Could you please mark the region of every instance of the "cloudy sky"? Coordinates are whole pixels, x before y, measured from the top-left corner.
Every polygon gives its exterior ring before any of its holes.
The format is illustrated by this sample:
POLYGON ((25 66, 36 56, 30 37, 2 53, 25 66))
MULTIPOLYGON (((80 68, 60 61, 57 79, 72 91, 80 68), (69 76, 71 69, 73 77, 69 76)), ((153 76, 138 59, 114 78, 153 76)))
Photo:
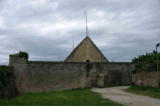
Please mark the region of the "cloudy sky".
POLYGON ((88 15, 89 34, 91 38, 100 49, 107 58, 111 61, 130 61, 134 57, 143 54, 147 52, 152 52, 155 48, 155 44, 160 41, 160 0, 0 0, 0 64, 8 64, 8 60, 9 54, 17 53, 19 51, 27 51, 30 56, 29 60, 56 61, 63 61, 69 54, 73 49, 73 41, 74 43, 74 48, 85 36, 85 18, 84 11, 87 11, 88 15))

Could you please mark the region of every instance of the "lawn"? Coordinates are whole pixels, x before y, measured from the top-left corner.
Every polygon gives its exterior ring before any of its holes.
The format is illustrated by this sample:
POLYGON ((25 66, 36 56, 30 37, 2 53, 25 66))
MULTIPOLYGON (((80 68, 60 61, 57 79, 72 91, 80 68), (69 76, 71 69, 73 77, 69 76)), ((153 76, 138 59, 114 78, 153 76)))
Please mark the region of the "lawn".
POLYGON ((125 90, 126 91, 132 93, 138 94, 146 96, 149 96, 155 98, 160 98, 160 89, 151 87, 144 87, 136 86, 132 86, 125 90))
POLYGON ((23 96, 17 97, 13 99, 9 100, 0 100, 0 106, 124 106, 119 104, 106 99, 104 99, 98 94, 89 90, 90 89, 78 89, 80 90, 57 91, 56 93, 56 91, 45 93, 30 93, 23 96))

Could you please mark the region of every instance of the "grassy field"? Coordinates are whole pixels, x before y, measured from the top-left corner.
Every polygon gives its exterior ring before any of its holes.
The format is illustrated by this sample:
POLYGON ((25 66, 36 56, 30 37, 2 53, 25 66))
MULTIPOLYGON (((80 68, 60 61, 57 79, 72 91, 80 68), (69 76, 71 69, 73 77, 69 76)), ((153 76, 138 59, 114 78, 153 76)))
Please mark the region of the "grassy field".
POLYGON ((148 87, 142 87, 136 86, 132 86, 125 90, 126 91, 132 93, 143 95, 152 97, 156 98, 160 98, 160 89, 156 88, 148 87))
POLYGON ((102 99, 100 95, 91 91, 88 89, 84 89, 82 90, 78 90, 64 91, 44 93, 39 93, 27 94, 23 96, 14 98, 15 99, 7 100, 0 100, 0 106, 123 106, 119 104, 106 99, 102 99))

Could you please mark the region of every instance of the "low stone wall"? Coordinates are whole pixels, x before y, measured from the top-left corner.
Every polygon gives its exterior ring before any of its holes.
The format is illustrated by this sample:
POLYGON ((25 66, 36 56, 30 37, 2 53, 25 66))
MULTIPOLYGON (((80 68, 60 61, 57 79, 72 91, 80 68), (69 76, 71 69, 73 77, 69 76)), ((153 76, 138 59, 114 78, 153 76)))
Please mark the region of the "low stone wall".
POLYGON ((137 86, 141 80, 142 81, 143 81, 145 86, 149 86, 156 87, 156 88, 160 87, 159 83, 160 85, 160 72, 137 72, 137 73, 132 75, 132 81, 135 82, 136 82, 137 86))

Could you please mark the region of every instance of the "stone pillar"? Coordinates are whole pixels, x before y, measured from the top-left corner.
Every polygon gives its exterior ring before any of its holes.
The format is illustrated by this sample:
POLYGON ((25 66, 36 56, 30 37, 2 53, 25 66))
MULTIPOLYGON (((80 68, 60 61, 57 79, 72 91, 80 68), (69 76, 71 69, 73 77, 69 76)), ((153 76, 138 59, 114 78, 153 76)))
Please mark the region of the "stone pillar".
POLYGON ((98 79, 97 83, 98 87, 104 87, 104 73, 99 73, 98 75, 98 79))

